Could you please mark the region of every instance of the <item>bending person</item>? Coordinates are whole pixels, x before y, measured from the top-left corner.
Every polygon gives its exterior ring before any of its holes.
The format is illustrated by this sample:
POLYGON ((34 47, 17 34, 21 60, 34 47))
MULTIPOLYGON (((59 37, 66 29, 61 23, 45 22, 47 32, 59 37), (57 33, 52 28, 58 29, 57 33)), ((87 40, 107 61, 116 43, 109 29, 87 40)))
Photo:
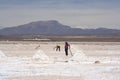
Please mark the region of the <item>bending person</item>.
POLYGON ((60 45, 58 43, 56 46, 56 51, 58 51, 59 50, 60 52, 60 45))

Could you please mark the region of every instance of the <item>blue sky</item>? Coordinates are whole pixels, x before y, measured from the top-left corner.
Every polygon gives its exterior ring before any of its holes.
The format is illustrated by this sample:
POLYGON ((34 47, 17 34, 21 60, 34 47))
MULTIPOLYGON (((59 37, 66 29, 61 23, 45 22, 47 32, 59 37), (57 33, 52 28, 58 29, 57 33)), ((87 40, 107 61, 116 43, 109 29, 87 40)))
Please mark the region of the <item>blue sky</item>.
POLYGON ((8 27, 15 26, 28 23, 33 21, 37 21, 41 20, 45 21, 46 20, 58 20, 60 23, 74 27, 83 28, 99 28, 97 27, 113 28, 120 29, 120 0, 0 0, 0 26, 8 27))

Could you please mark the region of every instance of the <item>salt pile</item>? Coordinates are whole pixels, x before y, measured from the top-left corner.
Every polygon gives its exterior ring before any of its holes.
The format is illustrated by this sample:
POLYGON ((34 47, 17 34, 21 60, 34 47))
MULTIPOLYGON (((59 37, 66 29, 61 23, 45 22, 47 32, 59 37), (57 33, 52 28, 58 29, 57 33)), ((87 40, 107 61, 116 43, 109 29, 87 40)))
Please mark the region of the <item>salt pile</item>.
POLYGON ((80 49, 76 46, 72 45, 71 47, 71 51, 75 54, 74 55, 71 59, 70 57, 70 61, 74 61, 79 62, 88 60, 87 59, 87 57, 84 53, 82 49, 80 49))
POLYGON ((6 58, 6 56, 0 49, 0 58, 6 58))
POLYGON ((39 50, 34 54, 36 55, 33 55, 32 59, 37 61, 45 63, 43 62, 50 62, 50 60, 48 56, 43 52, 45 51, 39 50))

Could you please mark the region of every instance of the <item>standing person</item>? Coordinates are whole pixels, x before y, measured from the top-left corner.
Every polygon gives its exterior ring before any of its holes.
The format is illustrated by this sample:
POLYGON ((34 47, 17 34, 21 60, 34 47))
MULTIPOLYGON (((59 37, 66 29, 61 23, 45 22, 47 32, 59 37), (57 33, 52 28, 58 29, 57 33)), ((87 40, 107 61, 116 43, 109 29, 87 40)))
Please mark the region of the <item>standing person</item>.
POLYGON ((70 44, 69 46, 68 42, 65 42, 65 55, 68 56, 68 49, 70 49, 70 44))

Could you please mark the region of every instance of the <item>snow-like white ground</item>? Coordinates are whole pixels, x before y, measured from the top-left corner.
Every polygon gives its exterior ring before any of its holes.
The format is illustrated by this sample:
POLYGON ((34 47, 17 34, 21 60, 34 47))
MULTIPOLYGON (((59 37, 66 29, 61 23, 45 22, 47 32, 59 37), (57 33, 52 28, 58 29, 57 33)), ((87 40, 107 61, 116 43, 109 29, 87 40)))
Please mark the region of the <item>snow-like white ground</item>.
POLYGON ((82 80, 120 80, 120 42, 70 42, 71 47, 71 51, 70 53, 69 51, 69 56, 65 56, 64 49, 64 42, 10 42, 1 41, 0 44, 0 80, 8 80, 12 77, 27 76, 46 75, 71 76, 81 77, 82 80), (59 43, 61 46, 61 51, 55 51, 54 47, 55 47, 57 43, 59 43), (95 61, 99 61, 99 63, 95 63, 95 61), (71 52, 73 55, 74 56, 71 56, 71 52))

